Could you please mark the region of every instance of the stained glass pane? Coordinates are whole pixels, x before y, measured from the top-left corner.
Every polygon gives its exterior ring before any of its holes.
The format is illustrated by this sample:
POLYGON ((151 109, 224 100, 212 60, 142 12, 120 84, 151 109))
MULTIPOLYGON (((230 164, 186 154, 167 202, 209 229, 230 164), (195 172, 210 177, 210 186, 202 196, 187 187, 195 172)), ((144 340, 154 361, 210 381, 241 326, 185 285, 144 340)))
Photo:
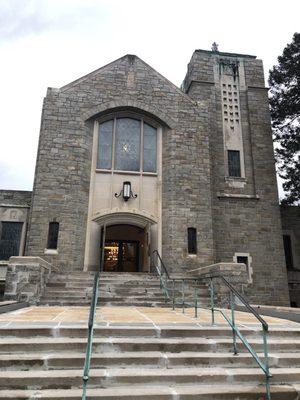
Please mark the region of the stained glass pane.
POLYGON ((121 118, 117 120, 116 127, 115 150, 115 170, 136 171, 140 171, 140 137, 141 125, 140 121, 128 118, 121 118))
POLYGON ((144 126, 144 141, 143 145, 144 149, 143 158, 143 171, 146 172, 156 172, 157 152, 157 130, 151 126, 145 123, 144 126))
POLYGON ((111 169, 112 159, 112 150, 113 128, 113 120, 111 120, 101 124, 99 127, 98 145, 98 149, 97 168, 106 169, 111 169))

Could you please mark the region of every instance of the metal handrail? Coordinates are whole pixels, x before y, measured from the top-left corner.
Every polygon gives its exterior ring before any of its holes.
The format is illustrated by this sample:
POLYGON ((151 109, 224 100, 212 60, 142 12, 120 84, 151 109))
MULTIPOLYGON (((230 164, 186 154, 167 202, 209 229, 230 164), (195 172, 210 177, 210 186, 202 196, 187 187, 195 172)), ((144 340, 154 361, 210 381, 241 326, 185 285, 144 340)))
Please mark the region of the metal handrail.
POLYGON ((99 283, 100 271, 103 271, 104 259, 105 236, 106 232, 106 226, 104 226, 103 231, 101 247, 100 262, 100 269, 96 272, 94 277, 93 292, 92 298, 89 315, 88 328, 88 337, 87 341, 86 354, 84 366, 83 377, 83 385, 82 400, 86 400, 86 396, 87 386, 89 378, 90 365, 92 353, 93 336, 94 328, 94 322, 96 311, 97 304, 98 300, 98 295, 99 283))
POLYGON ((233 348, 234 354, 238 354, 237 350, 236 337, 238 336, 246 348, 252 356, 265 375, 266 382, 265 383, 267 400, 271 399, 270 389, 270 385, 269 380, 272 376, 269 370, 268 349, 267 334, 268 336, 268 325, 266 321, 253 309, 245 298, 222 276, 218 277, 213 277, 209 278, 210 282, 211 305, 212 321, 213 326, 215 321, 215 316, 214 314, 216 311, 220 313, 231 327, 232 328, 233 344, 233 348), (242 302, 250 313, 255 316, 262 326, 263 345, 264 351, 264 364, 260 358, 256 352, 251 346, 247 340, 240 331, 236 325, 235 320, 235 295, 242 302), (214 304, 214 290, 213 279, 218 279, 216 278, 221 278, 222 282, 229 288, 230 292, 230 298, 231 320, 222 309, 216 308, 214 304))
POLYGON ((222 280, 228 288, 235 294, 235 296, 239 298, 239 299, 244 305, 259 321, 265 330, 268 331, 269 328, 267 323, 258 313, 248 302, 226 279, 222 276, 221 277, 222 280))
POLYGON ((170 279, 170 276, 166 267, 158 251, 159 250, 154 250, 152 254, 154 254, 152 255, 156 254, 160 261, 161 265, 162 266, 165 273, 168 279, 170 279))
POLYGON ((160 276, 161 286, 165 293, 165 301, 171 300, 173 309, 174 311, 176 305, 181 305, 183 314, 185 311, 185 307, 189 305, 194 306, 196 319, 198 316, 198 308, 199 304, 198 300, 197 285, 200 281, 210 281, 209 287, 211 304, 211 319, 213 326, 215 323, 215 312, 220 312, 221 314, 232 329, 233 343, 233 350, 234 354, 238 354, 236 339, 239 338, 252 356, 265 375, 266 383, 266 396, 267 400, 271 399, 269 380, 272 376, 269 370, 268 347, 267 337, 269 328, 267 323, 239 292, 228 282, 226 278, 222 276, 200 277, 188 279, 178 278, 171 278, 160 255, 156 249, 152 254, 156 253, 164 269, 167 279, 163 279, 162 274, 158 267, 156 266, 159 276, 160 276), (262 327, 262 331, 264 352, 264 361, 263 363, 256 352, 251 346, 247 340, 240 331, 235 322, 235 296, 243 303, 246 308, 260 323, 262 327), (230 298, 231 320, 223 310, 215 307, 214 300, 214 289, 213 280, 218 278, 220 278, 223 283, 227 286, 230 292, 230 298), (189 281, 193 281, 195 284, 193 288, 194 290, 194 300, 192 304, 187 302, 185 296, 185 284, 189 281), (175 294, 175 281, 181 282, 181 298, 179 302, 176 301, 175 294), (168 280, 172 281, 172 298, 170 298, 168 284, 167 286, 168 280))

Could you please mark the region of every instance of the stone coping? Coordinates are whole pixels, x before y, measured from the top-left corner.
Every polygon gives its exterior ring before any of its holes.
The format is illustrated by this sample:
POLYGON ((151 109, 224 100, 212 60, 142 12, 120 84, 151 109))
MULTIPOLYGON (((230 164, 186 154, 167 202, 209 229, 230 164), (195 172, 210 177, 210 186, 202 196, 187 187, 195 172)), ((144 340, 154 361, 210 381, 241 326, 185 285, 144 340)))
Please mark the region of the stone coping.
POLYGON ((0 261, 0 267, 3 267, 4 265, 6 268, 9 263, 9 261, 0 261))
POLYGON ((0 302, 0 314, 12 312, 12 311, 27 307, 28 307, 29 304, 26 302, 8 301, 4 301, 0 302))
POLYGON ((207 278, 212 277, 220 277, 222 276, 227 277, 234 276, 238 276, 244 273, 246 273, 246 265, 242 263, 237 263, 231 262, 229 263, 223 262, 219 263, 218 263, 207 266, 202 267, 189 271, 193 276, 198 277, 207 278))
POLYGON ((43 259, 39 257, 25 256, 14 256, 9 258, 9 265, 28 265, 32 266, 37 267, 37 268, 42 267, 51 271, 52 265, 43 259))

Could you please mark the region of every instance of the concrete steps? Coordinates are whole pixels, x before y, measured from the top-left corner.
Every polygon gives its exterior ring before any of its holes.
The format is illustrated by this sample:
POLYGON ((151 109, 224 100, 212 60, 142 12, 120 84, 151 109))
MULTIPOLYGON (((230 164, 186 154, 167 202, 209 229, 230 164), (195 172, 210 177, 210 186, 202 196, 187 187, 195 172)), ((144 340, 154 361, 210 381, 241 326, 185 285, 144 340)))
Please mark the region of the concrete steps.
MULTIPOLYGON (((179 387, 168 387, 163 385, 142 388, 129 386, 114 388, 106 388, 88 389, 87 394, 89 400, 171 400, 263 400, 265 391, 263 385, 248 385, 236 386, 232 385, 222 385, 214 386, 210 385, 192 386, 183 385, 179 387)), ((17 390, 0 390, 0 399, 40 399, 47 400, 59 399, 78 400, 82 398, 82 389, 71 389, 17 390)), ((272 400, 298 400, 297 387, 286 385, 274 385, 272 388, 272 400)))
MULTIPOLYGON (((262 399, 265 392, 264 383, 264 375, 242 344, 238 341, 239 354, 233 356, 231 330, 226 326, 206 326, 183 324, 178 326, 145 324, 112 324, 100 323, 95 327, 89 384, 88 399, 134 399, 138 400, 185 399, 229 399, 233 400, 250 399, 262 399)), ((87 327, 78 325, 20 324, 12 323, 8 326, 0 326, 0 399, 80 399, 86 344, 87 327)), ((300 383, 300 328, 283 328, 279 326, 271 328, 269 342, 271 371, 273 375, 271 391, 273 400, 296 400, 298 384, 300 383)), ((262 340, 260 332, 255 325, 251 327, 241 327, 242 332, 257 351, 262 351, 262 340)))
MULTIPOLYGON (((93 353, 114 352, 119 351, 123 352, 134 351, 145 351, 176 352, 230 352, 232 348, 232 338, 226 338, 213 339, 199 338, 195 339, 175 338, 154 339, 146 338, 98 338, 96 337, 93 342, 94 346, 93 353)), ((0 353, 31 351, 34 346, 35 351, 57 351, 84 352, 86 343, 86 338, 62 338, 48 338, 0 339, 0 353)), ((300 340, 269 340, 269 346, 270 352, 277 352, 275 353, 285 352, 300 351, 300 340)), ((249 339, 249 343, 259 352, 263 352, 263 347, 260 339, 249 339)), ((240 347, 240 352, 246 352, 242 345, 240 347)))
MULTIPOLYGON (((100 274, 99 285, 99 296, 98 305, 105 305, 128 306, 143 306, 147 307, 151 306, 162 307, 170 306, 170 302, 166 303, 164 293, 160 286, 160 281, 158 275, 147 273, 108 273, 104 272, 100 274)), ((47 284, 44 293, 39 302, 40 305, 44 305, 55 306, 59 305, 64 306, 86 306, 90 304, 92 293, 94 274, 89 272, 75 272, 70 274, 55 273, 47 284)), ((201 283, 198 292, 198 300, 200 304, 207 305, 209 301, 209 297, 207 287, 201 283)), ((194 293, 186 289, 185 298, 186 302, 190 303, 194 301, 194 293)), ((182 295, 178 289, 175 292, 175 297, 179 299, 182 295)))
MULTIPOLYGON (((116 353, 112 352, 102 353, 94 353, 91 362, 91 368, 137 368, 141 366, 148 368, 183 368, 194 367, 201 368, 205 367, 242 368, 256 367, 256 364, 252 356, 248 353, 242 353, 235 355, 229 352, 220 353, 208 352, 195 352, 167 353, 151 351, 139 352, 128 352, 116 353)), ((0 371, 16 370, 18 371, 41 370, 81 369, 84 363, 85 353, 61 351, 63 352, 53 354, 46 352, 28 352, 25 354, 18 353, 14 354, 2 354, 0 362, 0 371)), ((291 365, 295 368, 300 368, 300 354, 288 353, 271 353, 269 360, 271 369, 273 367, 289 368, 291 365)), ((263 358, 263 353, 258 354, 263 358)))
MULTIPOLYGON (((91 369, 89 380, 90 387, 96 386, 100 388, 108 388, 131 385, 138 387, 162 385, 166 386, 195 385, 208 385, 215 381, 220 385, 225 385, 230 383, 234 385, 249 384, 263 384, 265 379, 262 371, 257 368, 224 368, 210 367, 206 368, 202 367, 198 368, 172 368, 168 369, 158 368, 146 368, 129 368, 91 369)), ((49 370, 11 371, 2 371, 0 374, 0 385, 1 389, 26 389, 34 384, 35 389, 55 389, 58 387, 65 389, 78 386, 82 378, 82 368, 78 369, 49 370)), ((280 368, 271 370, 273 376, 272 381, 273 384, 290 383, 295 383, 300 382, 300 368, 280 368)))

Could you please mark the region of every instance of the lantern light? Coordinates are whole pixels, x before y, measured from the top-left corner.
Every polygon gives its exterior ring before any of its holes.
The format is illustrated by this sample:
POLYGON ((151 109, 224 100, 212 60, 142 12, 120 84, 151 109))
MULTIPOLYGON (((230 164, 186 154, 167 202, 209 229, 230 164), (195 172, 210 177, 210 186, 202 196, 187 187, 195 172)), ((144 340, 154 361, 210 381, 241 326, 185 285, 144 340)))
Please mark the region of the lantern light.
POLYGON ((129 181, 124 181, 123 183, 123 187, 119 194, 117 193, 115 193, 115 197, 119 197, 122 195, 125 202, 127 202, 131 197, 133 198, 137 198, 137 194, 133 194, 131 187, 131 182, 129 181))

